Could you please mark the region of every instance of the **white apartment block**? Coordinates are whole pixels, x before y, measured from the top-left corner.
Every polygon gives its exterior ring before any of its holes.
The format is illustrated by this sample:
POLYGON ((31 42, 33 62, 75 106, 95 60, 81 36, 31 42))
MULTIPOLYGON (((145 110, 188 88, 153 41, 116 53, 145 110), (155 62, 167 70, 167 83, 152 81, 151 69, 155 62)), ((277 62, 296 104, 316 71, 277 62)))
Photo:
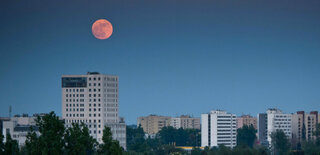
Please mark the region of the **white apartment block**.
POLYGON ((71 127, 72 123, 79 123, 84 122, 88 126, 90 134, 93 138, 97 139, 98 143, 102 143, 102 139, 104 126, 110 127, 112 132, 113 138, 119 141, 120 145, 126 150, 126 126, 123 119, 120 119, 118 113, 119 113, 118 96, 118 76, 110 75, 104 75, 97 72, 89 72, 85 75, 62 75, 62 117, 65 121, 66 127, 71 127))
POLYGON ((204 147, 208 146, 211 147, 222 145, 224 145, 232 148, 236 146, 236 115, 228 113, 225 111, 217 110, 213 110, 206 114, 202 114, 201 117, 201 146, 204 147))
POLYGON ((28 115, 24 114, 22 116, 16 115, 14 117, 8 118, 2 120, 3 126, 2 133, 4 136, 4 141, 6 141, 6 138, 7 134, 10 134, 12 139, 17 140, 18 144, 22 147, 25 143, 26 137, 29 131, 30 131, 30 126, 39 136, 38 127, 36 127, 36 123, 35 121, 37 117, 36 116, 30 117, 28 115))
POLYGON ((177 129, 181 128, 186 129, 200 129, 200 118, 196 118, 188 116, 189 115, 182 115, 179 117, 172 117, 170 121, 170 126, 171 126, 177 129))
POLYGON ((269 109, 268 109, 266 113, 264 113, 258 114, 258 136, 260 143, 261 143, 266 146, 270 146, 272 140, 271 138, 271 134, 276 131, 278 130, 282 130, 289 139, 291 139, 292 133, 292 114, 284 114, 281 110, 273 108, 269 109))

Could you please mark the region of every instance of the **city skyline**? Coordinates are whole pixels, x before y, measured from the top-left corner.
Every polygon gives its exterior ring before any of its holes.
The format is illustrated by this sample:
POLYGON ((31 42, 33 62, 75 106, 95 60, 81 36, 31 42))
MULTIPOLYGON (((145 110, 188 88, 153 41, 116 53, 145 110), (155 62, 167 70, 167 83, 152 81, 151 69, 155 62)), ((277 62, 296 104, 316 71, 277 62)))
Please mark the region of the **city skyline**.
POLYGON ((188 0, 183 2, 168 0, 154 2, 146 1, 99 1, 94 3, 89 1, 76 1, 72 0, 68 2, 35 0, 36 1, 2 1, 0 7, 0 19, 4 22, 0 26, 0 79, 3 83, 0 89, 0 116, 9 116, 9 108, 11 104, 13 114, 32 113, 47 113, 54 110, 61 117, 61 75, 80 74, 97 71, 101 73, 119 76, 119 115, 124 117, 127 124, 135 124, 138 117, 153 114, 169 116, 177 116, 186 114, 199 117, 203 113, 213 109, 221 109, 237 115, 248 114, 255 116, 269 108, 280 108, 286 113, 293 113, 300 110, 309 111, 320 110, 320 80, 320 28, 320 2, 315 0, 305 1, 276 2, 270 1, 194 1, 188 0), (106 40, 98 40, 91 34, 91 27, 94 21, 101 18, 109 20, 112 24, 114 29, 112 36, 106 40))

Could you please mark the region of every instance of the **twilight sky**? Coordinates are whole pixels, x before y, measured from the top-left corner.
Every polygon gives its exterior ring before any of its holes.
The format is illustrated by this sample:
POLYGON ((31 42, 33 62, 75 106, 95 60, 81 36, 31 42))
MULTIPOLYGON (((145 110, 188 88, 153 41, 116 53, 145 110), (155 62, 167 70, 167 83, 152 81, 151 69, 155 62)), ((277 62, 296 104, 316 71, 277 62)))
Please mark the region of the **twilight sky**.
POLYGON ((54 111, 61 116, 61 74, 85 74, 89 71, 98 71, 102 73, 119 75, 119 93, 120 115, 125 117, 127 124, 135 124, 137 117, 150 114, 168 115, 172 116, 187 114, 199 117, 201 113, 205 113, 213 109, 223 109, 238 115, 245 114, 255 115, 272 107, 280 108, 285 112, 320 110, 320 0, 267 0, 263 1, 249 0, 103 0, 22 0, 1 0, 0 5, 0 79, 2 83, 0 89, 0 116, 7 116, 9 104, 13 109, 13 114, 29 113, 30 114, 54 111), (91 33, 91 26, 96 19, 105 18, 113 24, 114 34, 107 40, 96 40, 91 33))

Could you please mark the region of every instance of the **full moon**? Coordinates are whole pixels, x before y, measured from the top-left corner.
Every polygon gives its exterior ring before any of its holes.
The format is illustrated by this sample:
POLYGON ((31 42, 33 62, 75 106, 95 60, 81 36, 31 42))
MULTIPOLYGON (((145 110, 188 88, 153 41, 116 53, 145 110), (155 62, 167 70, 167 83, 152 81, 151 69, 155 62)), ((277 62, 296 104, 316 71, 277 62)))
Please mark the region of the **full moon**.
POLYGON ((92 26, 92 32, 94 36, 98 39, 102 39, 101 40, 109 38, 112 35, 113 29, 112 25, 108 20, 104 19, 100 19, 96 21, 95 21, 92 26))

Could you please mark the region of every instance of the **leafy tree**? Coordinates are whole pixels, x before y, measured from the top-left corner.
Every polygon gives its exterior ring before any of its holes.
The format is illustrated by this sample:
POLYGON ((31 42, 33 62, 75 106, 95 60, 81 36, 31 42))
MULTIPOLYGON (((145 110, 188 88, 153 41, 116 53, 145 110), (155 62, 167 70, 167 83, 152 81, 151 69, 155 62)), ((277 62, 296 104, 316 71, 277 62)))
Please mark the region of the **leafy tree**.
POLYGON ((39 129, 40 134, 39 138, 34 131, 32 131, 28 134, 26 142, 27 151, 31 154, 42 154, 51 155, 62 154, 63 152, 63 148, 65 145, 65 143, 63 139, 65 129, 63 120, 59 120, 59 118, 54 112, 50 112, 50 113, 43 116, 42 117, 38 116, 36 120, 36 124, 39 129))
POLYGON ((311 141, 311 140, 307 142, 304 142, 302 145, 303 150, 306 155, 318 155, 320 151, 320 124, 317 124, 316 127, 316 129, 313 134, 316 138, 315 140, 311 141))
POLYGON ((162 144, 172 144, 176 142, 177 140, 176 141, 177 134, 176 129, 171 126, 167 127, 164 127, 160 130, 158 134, 159 134, 159 137, 162 144))
POLYGON ((160 139, 160 142, 163 144, 174 144, 178 146, 200 146, 200 137, 201 139, 200 131, 196 129, 184 129, 182 128, 176 129, 170 126, 169 127, 165 127, 161 129, 158 134, 160 139))
POLYGON ((320 146, 320 124, 319 122, 316 126, 316 130, 313 132, 315 133, 313 133, 316 138, 316 145, 319 146, 320 146))
POLYGON ((196 147, 193 147, 191 151, 191 155, 201 155, 201 151, 202 152, 200 148, 196 147))
POLYGON ((19 146, 17 141, 12 139, 10 134, 8 133, 7 132, 6 139, 6 143, 4 145, 4 154, 9 155, 18 155, 19 153, 19 146))
POLYGON ((110 128, 105 126, 105 127, 103 131, 103 138, 102 136, 103 145, 102 143, 99 147, 98 154, 111 155, 122 155, 123 153, 123 151, 121 147, 120 146, 118 141, 112 139, 112 134, 110 128))
POLYGON ((253 125, 248 126, 246 125, 245 125, 241 128, 237 129, 237 145, 238 145, 242 146, 240 145, 250 146, 248 147, 252 148, 256 139, 256 134, 257 130, 253 127, 253 125))
POLYGON ((4 142, 3 144, 4 136, 3 137, 2 132, 0 132, 0 154, 3 154, 4 148, 4 142))
POLYGON ((137 152, 145 152, 148 148, 147 144, 146 146, 145 134, 143 130, 140 125, 139 127, 135 129, 128 126, 127 126, 126 130, 127 148, 129 150, 133 150, 137 152))
POLYGON ((306 128, 304 123, 303 122, 302 131, 301 140, 304 142, 306 139, 306 128))
POLYGON ((66 143, 65 150, 66 148, 66 153, 72 155, 78 155, 93 154, 95 146, 97 145, 97 143, 95 139, 89 135, 89 130, 87 126, 83 123, 80 125, 76 123, 73 123, 71 128, 69 128, 67 129, 65 134, 64 139, 66 143))
POLYGON ((39 140, 36 133, 33 129, 34 128, 31 128, 27 135, 27 137, 25 143, 25 148, 27 153, 30 154, 41 154, 41 149, 39 149, 40 147, 39 140))
POLYGON ((275 153, 273 154, 279 155, 277 154, 282 155, 288 154, 290 147, 290 145, 287 137, 283 131, 281 130, 276 130, 276 131, 271 133, 271 137, 272 141, 271 139, 272 151, 275 153))

